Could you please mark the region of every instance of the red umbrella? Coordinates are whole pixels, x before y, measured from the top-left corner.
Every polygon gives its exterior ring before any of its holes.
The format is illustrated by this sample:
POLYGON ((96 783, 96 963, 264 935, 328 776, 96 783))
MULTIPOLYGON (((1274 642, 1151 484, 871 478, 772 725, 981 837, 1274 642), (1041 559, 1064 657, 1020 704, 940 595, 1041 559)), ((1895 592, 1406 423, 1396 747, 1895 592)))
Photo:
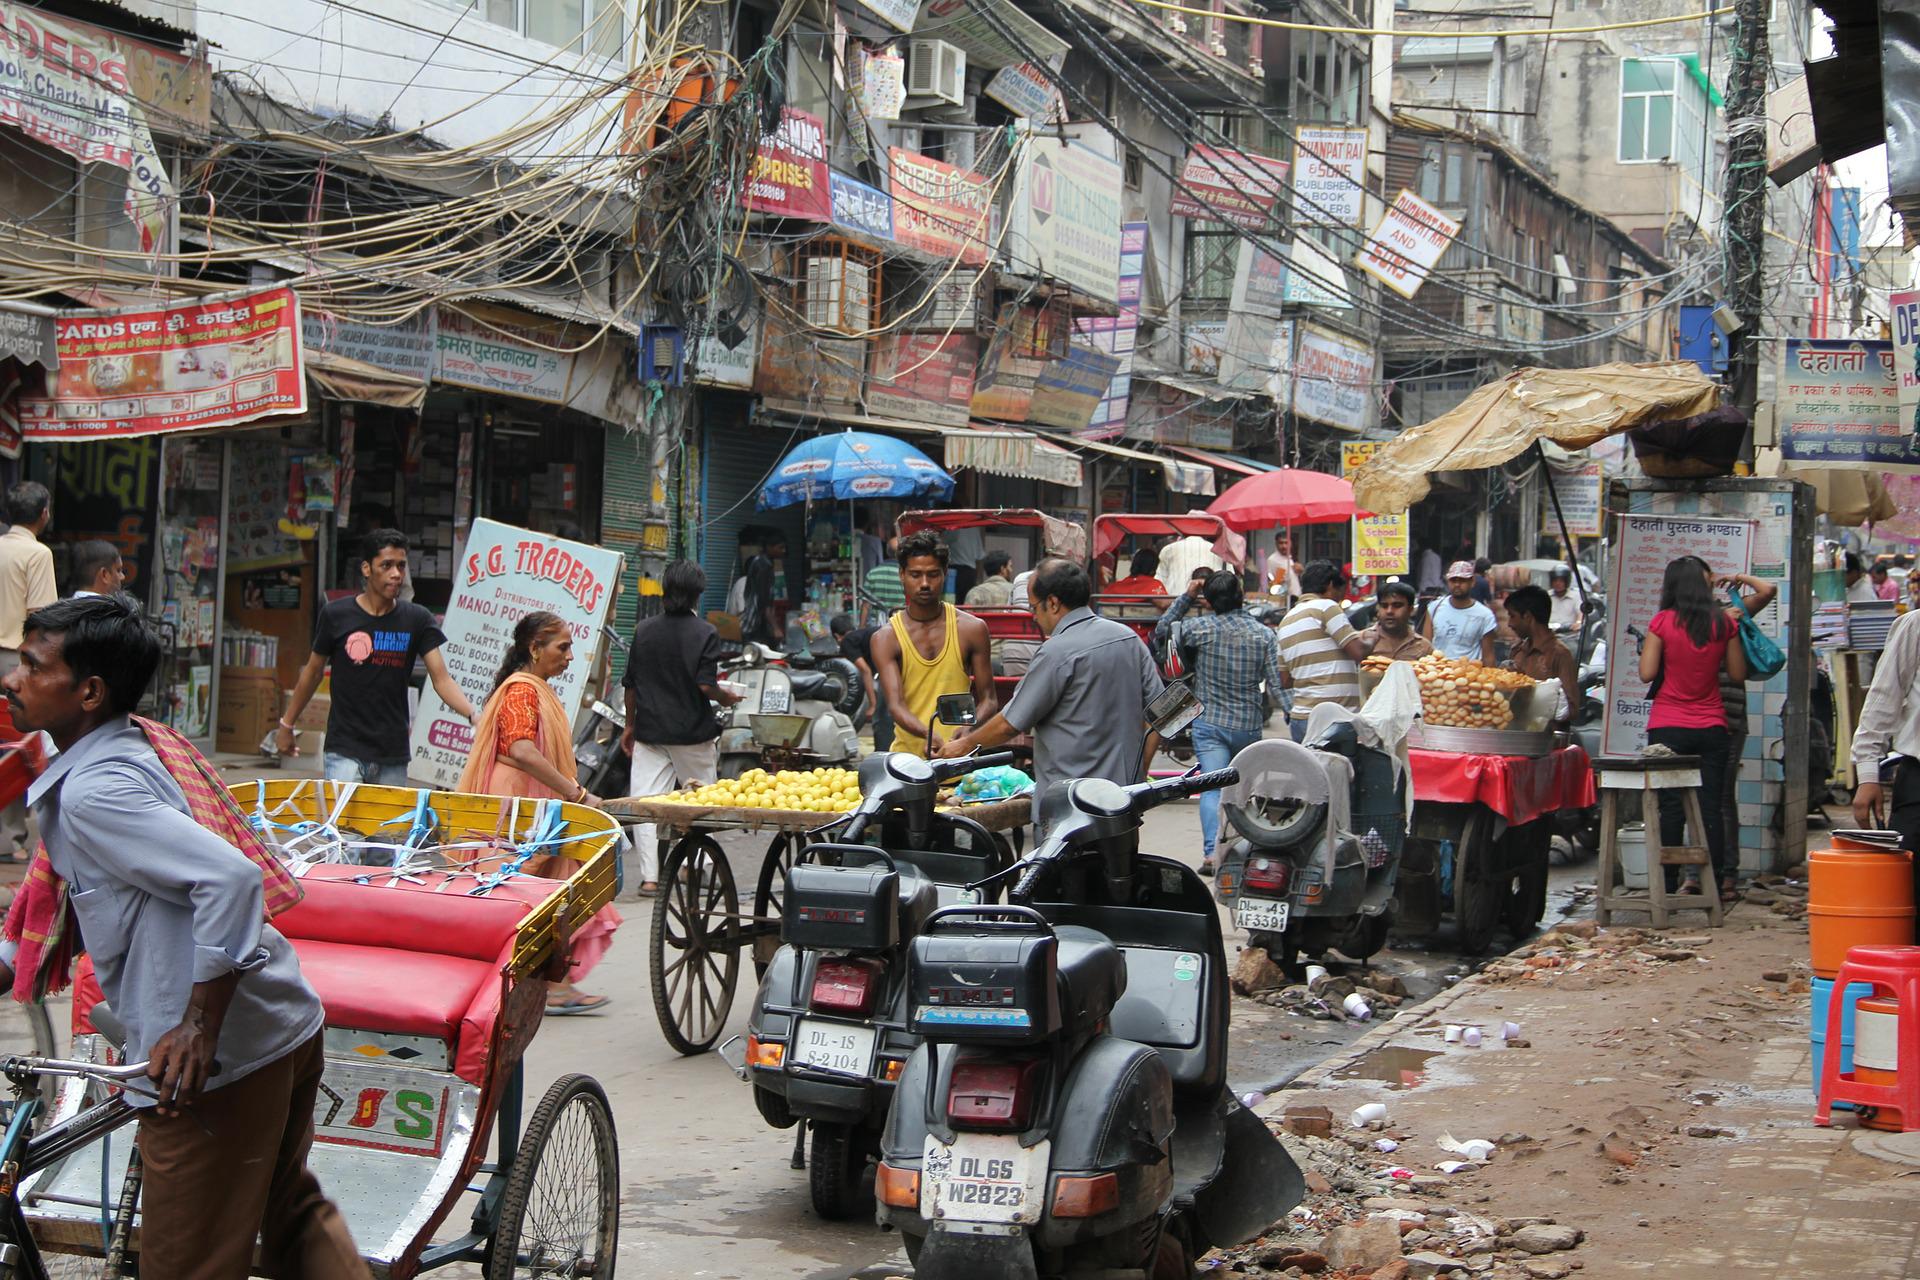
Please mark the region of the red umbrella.
POLYGON ((1282 525, 1339 522, 1370 513, 1356 510, 1351 483, 1339 477, 1307 470, 1282 468, 1242 479, 1218 497, 1207 509, 1237 531, 1282 525))

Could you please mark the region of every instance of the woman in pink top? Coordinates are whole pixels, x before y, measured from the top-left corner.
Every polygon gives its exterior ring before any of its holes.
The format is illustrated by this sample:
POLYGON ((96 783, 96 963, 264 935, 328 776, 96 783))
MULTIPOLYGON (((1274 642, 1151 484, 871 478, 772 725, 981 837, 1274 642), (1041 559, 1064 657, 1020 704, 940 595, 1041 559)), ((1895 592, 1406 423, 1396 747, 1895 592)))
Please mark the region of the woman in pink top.
MULTIPOLYGON (((1723 901, 1735 898, 1737 855, 1730 852, 1721 804, 1729 769, 1739 767, 1729 759, 1730 735, 1719 685, 1723 669, 1736 684, 1748 676, 1744 650, 1737 641, 1738 627, 1714 601, 1712 570, 1696 556, 1682 556, 1666 566, 1659 611, 1652 619, 1640 655, 1640 674, 1653 690, 1647 737, 1650 745, 1666 745, 1677 754, 1699 757, 1702 782, 1702 825, 1723 901)), ((1672 791, 1660 792, 1661 843, 1674 846, 1685 842, 1683 799, 1672 791)), ((1720 581, 1752 588, 1749 609, 1763 607, 1773 593, 1768 585, 1744 575, 1732 575, 1720 581)), ((1698 872, 1690 867, 1680 892, 1700 892, 1698 872)))

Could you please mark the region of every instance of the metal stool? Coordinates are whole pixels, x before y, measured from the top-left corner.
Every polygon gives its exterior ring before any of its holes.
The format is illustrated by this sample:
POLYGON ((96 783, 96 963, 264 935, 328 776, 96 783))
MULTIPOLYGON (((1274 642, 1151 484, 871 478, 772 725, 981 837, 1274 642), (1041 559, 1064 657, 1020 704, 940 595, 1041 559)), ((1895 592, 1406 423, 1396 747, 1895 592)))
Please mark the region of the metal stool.
POLYGON ((1664 789, 1682 789, 1685 820, 1692 838, 1704 842, 1705 836, 1699 793, 1701 778, 1697 756, 1601 757, 1593 761, 1601 793, 1601 843, 1595 921, 1607 926, 1614 911, 1647 911, 1655 928, 1666 927, 1670 911, 1704 911, 1713 927, 1721 925, 1723 914, 1708 848, 1702 843, 1665 847, 1659 832, 1658 796, 1664 789), (1623 793, 1639 792, 1641 817, 1646 831, 1648 889, 1644 893, 1615 888, 1618 871, 1618 805, 1623 793), (1701 896, 1670 894, 1666 888, 1665 867, 1705 867, 1701 896))

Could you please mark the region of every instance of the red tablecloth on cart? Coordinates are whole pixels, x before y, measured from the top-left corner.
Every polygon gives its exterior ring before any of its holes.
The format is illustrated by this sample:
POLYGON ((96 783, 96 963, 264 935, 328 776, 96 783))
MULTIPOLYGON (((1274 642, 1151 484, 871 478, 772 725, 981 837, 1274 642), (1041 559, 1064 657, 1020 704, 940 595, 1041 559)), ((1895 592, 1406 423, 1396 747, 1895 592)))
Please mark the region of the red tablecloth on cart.
POLYGON ((1597 791, 1589 759, 1578 745, 1569 745, 1543 757, 1535 757, 1443 752, 1423 749, 1409 750, 1416 800, 1445 803, 1480 803, 1517 825, 1528 823, 1559 810, 1588 808, 1597 803, 1597 791))

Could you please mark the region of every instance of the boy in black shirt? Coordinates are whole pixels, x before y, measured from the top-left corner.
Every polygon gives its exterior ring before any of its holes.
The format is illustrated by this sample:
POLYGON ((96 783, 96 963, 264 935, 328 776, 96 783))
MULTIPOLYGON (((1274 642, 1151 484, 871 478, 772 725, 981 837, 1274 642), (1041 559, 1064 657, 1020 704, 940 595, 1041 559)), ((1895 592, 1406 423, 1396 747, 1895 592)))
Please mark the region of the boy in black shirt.
POLYGON ((848 614, 838 614, 830 621, 830 628, 839 645, 842 656, 853 662, 862 675, 867 705, 871 711, 874 747, 876 753, 890 750, 894 735, 894 727, 886 701, 878 695, 877 680, 870 649, 872 637, 879 629, 878 625, 856 626, 854 618, 848 614))
POLYGON ((450 710, 473 721, 475 710, 450 675, 440 650, 446 639, 431 613, 422 606, 398 599, 408 574, 408 539, 396 529, 377 529, 366 537, 362 566, 364 589, 356 596, 333 601, 322 608, 312 643, 312 654, 301 672, 275 736, 281 756, 298 755, 293 726, 315 692, 326 667, 332 661, 331 700, 323 759, 324 774, 329 781, 405 785, 409 755, 408 691, 415 658, 423 658, 433 686, 450 710))
MULTIPOLYGON (((632 757, 629 796, 651 796, 716 780, 718 725, 709 702, 731 705, 740 697, 718 686, 719 641, 716 630, 694 611, 707 583, 702 568, 689 559, 670 563, 662 577, 663 613, 637 623, 624 678, 626 723, 620 745, 632 757)), ((632 834, 640 862, 641 896, 651 896, 658 888, 658 839, 654 825, 636 825, 632 834)))

